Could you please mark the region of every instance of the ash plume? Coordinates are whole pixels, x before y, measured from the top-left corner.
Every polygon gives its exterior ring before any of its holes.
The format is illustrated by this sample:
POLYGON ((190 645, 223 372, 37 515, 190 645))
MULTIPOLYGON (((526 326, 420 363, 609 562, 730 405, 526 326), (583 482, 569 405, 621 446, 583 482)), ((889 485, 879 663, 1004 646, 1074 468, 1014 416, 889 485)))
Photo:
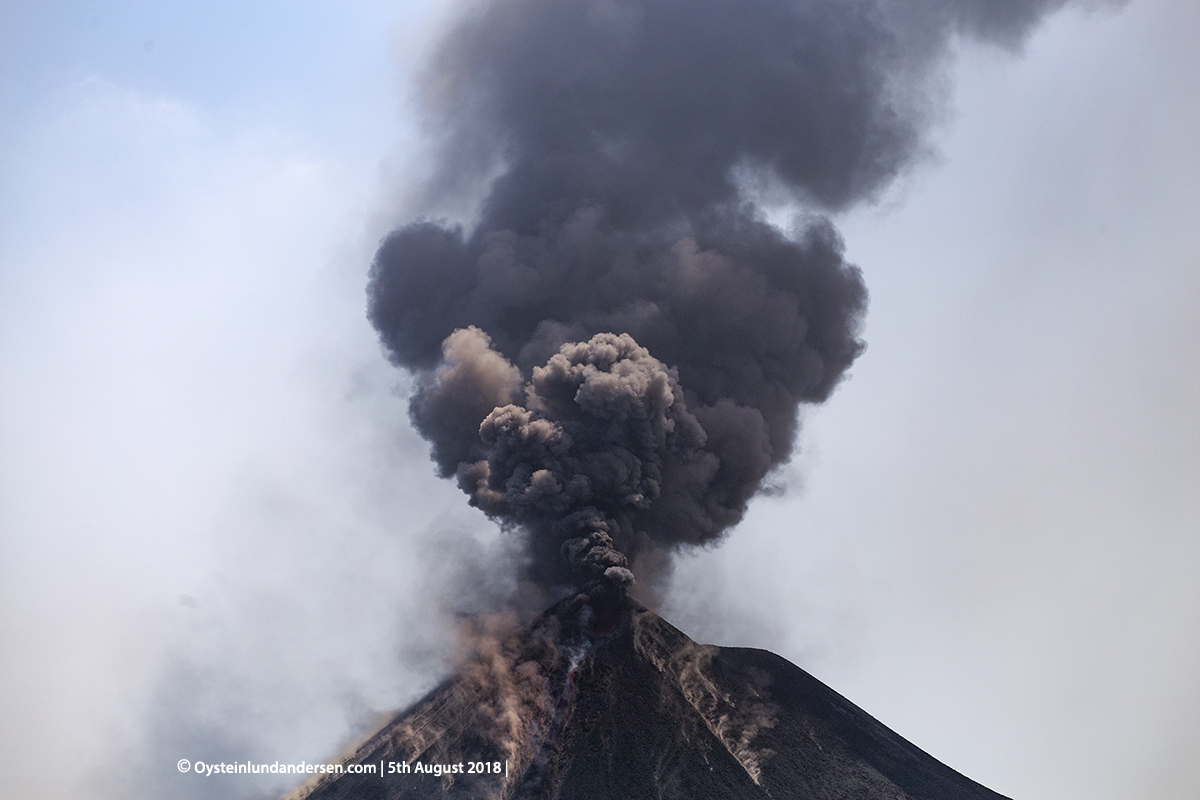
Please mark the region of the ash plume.
POLYGON ((473 504, 526 538, 528 579, 548 588, 600 580, 627 587, 640 563, 663 564, 662 554, 682 546, 712 543, 740 519, 768 473, 793 455, 800 404, 825 401, 864 347, 860 333, 868 292, 831 222, 818 216, 873 198, 926 152, 923 135, 939 111, 939 73, 956 38, 973 37, 1015 48, 1041 16, 1067 0, 754 0, 506 0, 473 6, 443 40, 426 77, 423 100, 441 146, 426 196, 431 206, 486 191, 471 227, 421 219, 392 232, 379 247, 371 272, 368 313, 394 363, 415 372, 419 383, 409 410, 443 477, 455 476, 473 504), (788 233, 767 222, 751 188, 790 200, 808 211, 807 222, 788 233))

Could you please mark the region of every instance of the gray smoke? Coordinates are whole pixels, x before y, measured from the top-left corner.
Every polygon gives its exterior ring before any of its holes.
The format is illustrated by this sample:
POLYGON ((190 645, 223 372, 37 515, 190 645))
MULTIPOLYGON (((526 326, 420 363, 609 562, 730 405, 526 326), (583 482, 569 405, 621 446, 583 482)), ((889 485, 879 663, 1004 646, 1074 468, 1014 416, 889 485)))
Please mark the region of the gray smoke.
POLYGON ((1067 0, 752 0, 506 0, 477 5, 447 34, 427 74, 425 102, 441 143, 428 200, 462 197, 487 184, 478 219, 470 229, 423 219, 396 230, 383 241, 372 267, 369 314, 393 361, 419 375, 410 411, 443 477, 455 476, 474 504, 527 538, 528 576, 543 586, 568 585, 599 578, 627 586, 638 556, 716 540, 740 518, 768 472, 793 454, 800 403, 824 401, 865 346, 859 337, 867 296, 859 270, 843 260, 843 244, 831 223, 814 215, 871 199, 924 153, 923 134, 938 111, 940 69, 955 37, 970 36, 1015 48, 1041 16, 1067 0), (751 185, 790 198, 810 211, 809 222, 789 234, 770 224, 747 194, 751 185))
MULTIPOLYGON (((493 517, 515 521, 530 532, 537 578, 547 583, 571 579, 560 566, 569 565, 584 579, 604 578, 625 587, 634 582, 625 553, 636 554, 647 531, 655 532, 655 541, 703 541, 722 527, 724 508, 711 504, 702 491, 713 487, 720 465, 714 453, 706 449, 706 431, 689 411, 675 374, 626 334, 601 333, 585 343, 564 344, 545 366, 535 368, 525 394, 525 406, 511 404, 493 409, 477 429, 487 458, 458 464, 459 483, 475 504, 493 517)), ((472 335, 486 344, 484 335, 473 327, 452 336, 472 335)), ((423 408, 429 396, 421 392, 414 408, 423 408)))

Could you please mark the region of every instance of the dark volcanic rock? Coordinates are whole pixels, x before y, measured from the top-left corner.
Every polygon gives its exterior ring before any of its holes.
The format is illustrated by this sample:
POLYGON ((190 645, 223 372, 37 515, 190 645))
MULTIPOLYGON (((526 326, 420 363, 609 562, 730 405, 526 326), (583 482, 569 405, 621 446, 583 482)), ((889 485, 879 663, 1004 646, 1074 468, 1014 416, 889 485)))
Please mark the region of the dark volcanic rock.
POLYGON ((402 798, 560 798, 574 800, 706 798, 798 798, 806 800, 1005 800, 932 758, 798 667, 765 650, 700 646, 656 615, 626 599, 582 594, 558 604, 525 629, 482 625, 473 635, 475 654, 458 673, 388 724, 342 761, 374 772, 325 776, 295 791, 288 800, 398 800, 402 798))

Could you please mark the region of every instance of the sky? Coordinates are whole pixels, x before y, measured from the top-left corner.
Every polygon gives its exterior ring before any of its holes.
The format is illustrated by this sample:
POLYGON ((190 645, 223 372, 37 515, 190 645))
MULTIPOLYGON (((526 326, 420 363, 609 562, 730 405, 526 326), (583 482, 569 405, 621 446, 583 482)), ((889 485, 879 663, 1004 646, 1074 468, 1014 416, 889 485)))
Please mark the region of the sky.
MULTIPOLYGON (((450 587, 499 581, 481 566, 506 542, 434 469, 407 418, 408 377, 388 365, 365 317, 366 272, 379 237, 406 219, 429 153, 408 98, 450 5, 429 3, 8 3, 0 10, 0 610, 0 795, 13 798, 272 797, 287 783, 178 774, 176 760, 322 761, 432 686, 454 658, 454 614, 471 605, 450 587)), ((1200 319, 1200 95, 1200 9, 1182 0, 1135 0, 1120 10, 1053 14, 1019 52, 963 43, 946 78, 949 103, 930 140, 935 151, 877 201, 833 217, 871 292, 865 351, 827 405, 805 410, 800 452, 785 469, 786 493, 760 499, 721 546, 681 557, 660 613, 699 642, 768 648, 790 659, 953 768, 1012 798, 1193 798, 1200 733, 1200 319)))

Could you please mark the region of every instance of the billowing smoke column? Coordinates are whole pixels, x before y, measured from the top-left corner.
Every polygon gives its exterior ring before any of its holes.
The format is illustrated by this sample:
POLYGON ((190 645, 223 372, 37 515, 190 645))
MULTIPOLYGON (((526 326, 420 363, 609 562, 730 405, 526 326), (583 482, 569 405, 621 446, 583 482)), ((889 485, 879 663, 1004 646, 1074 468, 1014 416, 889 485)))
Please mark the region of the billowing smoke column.
POLYGON ((859 271, 844 261, 842 244, 831 224, 817 217, 789 234, 768 223, 750 198, 754 191, 798 201, 811 212, 842 209, 876 194, 922 152, 922 135, 937 107, 937 70, 953 37, 968 34, 1014 46, 1042 13, 1062 0, 497 0, 470 10, 443 42, 425 83, 429 117, 444 136, 429 198, 465 196, 490 178, 476 223, 469 229, 421 220, 388 235, 373 264, 369 314, 394 362, 419 376, 410 412, 443 477, 455 476, 473 504, 527 537, 528 577, 545 587, 600 581, 627 587, 639 554, 713 542, 739 520, 770 470, 791 457, 800 403, 824 401, 864 347, 858 336, 867 296, 859 271))

